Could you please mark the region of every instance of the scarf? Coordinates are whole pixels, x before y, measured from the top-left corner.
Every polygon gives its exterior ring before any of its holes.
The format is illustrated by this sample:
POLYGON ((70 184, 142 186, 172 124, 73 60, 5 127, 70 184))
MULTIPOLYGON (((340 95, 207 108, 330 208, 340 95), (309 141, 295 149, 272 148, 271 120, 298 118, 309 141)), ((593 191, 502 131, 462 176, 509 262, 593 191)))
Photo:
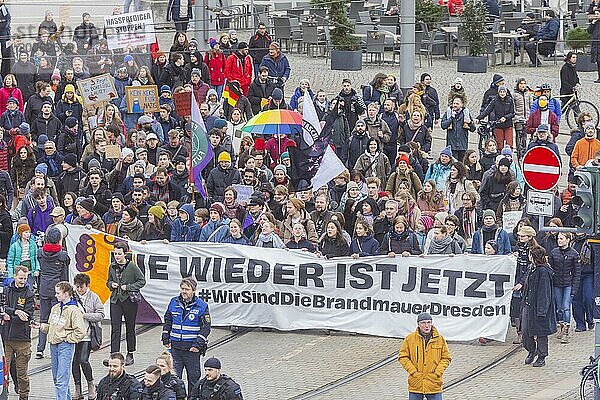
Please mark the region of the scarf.
POLYGON ((239 204, 240 203, 235 202, 231 205, 226 205, 225 203, 225 207, 224 214, 230 219, 236 218, 237 208, 238 210, 239 204))
POLYGON ((123 229, 129 232, 130 232, 136 229, 136 228, 139 223, 139 221, 136 217, 129 222, 125 222, 122 218, 118 223, 118 229, 121 230, 123 229))
POLYGON ((421 121, 421 123, 417 125, 418 124, 413 123, 412 119, 409 119, 407 122, 408 125, 411 130, 416 131, 422 127, 423 125, 421 121))
POLYGON ((47 252, 54 253, 56 253, 62 250, 62 245, 60 244, 55 244, 45 243, 43 246, 43 250, 47 252))
POLYGON ((475 231, 476 220, 475 215, 475 209, 470 209, 464 208, 463 211, 462 226, 465 238, 472 238, 475 231))
MULTIPOLYGON (((444 238, 445 239, 439 240, 433 239, 430 244, 429 250, 428 254, 446 254, 446 249, 452 244, 453 240, 453 238, 448 235, 444 238)), ((451 252, 454 253, 454 251, 451 252)))
POLYGON ((272 232, 266 235, 261 232, 259 235, 256 245, 258 247, 263 247, 265 243, 272 242, 273 246, 273 248, 284 248, 285 246, 283 242, 279 236, 274 232, 272 232))
POLYGON ((406 240, 408 237, 409 232, 408 229, 406 229, 401 233, 396 232, 394 228, 392 226, 389 233, 390 239, 397 241, 406 241, 406 240))

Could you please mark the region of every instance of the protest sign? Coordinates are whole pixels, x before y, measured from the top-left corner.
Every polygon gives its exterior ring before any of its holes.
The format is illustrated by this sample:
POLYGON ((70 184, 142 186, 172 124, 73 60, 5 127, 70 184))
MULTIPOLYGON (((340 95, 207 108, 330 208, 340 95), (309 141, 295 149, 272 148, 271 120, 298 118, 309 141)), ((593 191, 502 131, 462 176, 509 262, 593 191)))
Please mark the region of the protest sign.
POLYGON ((104 24, 109 50, 128 48, 130 46, 146 45, 154 43, 157 39, 155 34, 152 10, 146 10, 142 11, 134 12, 123 14, 104 16, 104 24))
POLYGON ((121 149, 119 145, 109 145, 105 146, 105 157, 109 159, 119 159, 121 155, 121 149))
POLYGON ((160 112, 160 108, 158 89, 156 85, 148 85, 144 86, 126 86, 125 89, 127 108, 128 112, 133 113, 160 112))
POLYGON ((95 105, 104 102, 108 102, 117 97, 117 93, 114 84, 113 77, 109 74, 103 74, 90 78, 79 80, 76 82, 83 99, 84 105, 87 107, 95 105))
POLYGON ((252 186, 237 184, 232 185, 232 186, 237 192, 237 201, 240 203, 248 203, 252 194, 254 193, 254 189, 252 186))
POLYGON ((174 93, 173 98, 175 105, 176 111, 178 116, 183 117, 191 115, 191 96, 192 92, 183 91, 185 92, 174 93))
MULTIPOLYGON (((516 262, 514 257, 474 255, 389 257, 385 256, 353 258, 348 257, 325 259, 308 252, 254 247, 231 244, 151 241, 144 244, 130 240, 131 258, 141 269, 148 283, 141 290, 142 302, 138 311, 138 323, 159 323, 171 298, 179 293, 179 283, 183 277, 192 276, 198 281, 198 296, 209 304, 214 326, 251 326, 270 327, 282 330, 315 329, 331 329, 389 337, 404 337, 415 329, 416 316, 422 312, 429 312, 448 340, 472 340, 481 337, 504 341, 510 323, 509 312, 516 262)), ((72 261, 71 274, 82 272, 91 276, 91 290, 97 293, 105 305, 110 302, 110 293, 106 283, 114 243, 125 240, 82 226, 68 225, 67 248, 72 261)))

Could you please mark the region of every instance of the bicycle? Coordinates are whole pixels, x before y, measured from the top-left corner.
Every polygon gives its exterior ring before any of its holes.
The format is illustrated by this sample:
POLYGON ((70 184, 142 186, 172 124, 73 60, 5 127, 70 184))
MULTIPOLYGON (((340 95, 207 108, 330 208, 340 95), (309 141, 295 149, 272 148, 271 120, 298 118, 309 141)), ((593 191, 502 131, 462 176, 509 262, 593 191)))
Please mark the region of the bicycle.
MULTIPOLYGON (((489 139, 495 139, 494 132, 494 128, 497 122, 495 121, 480 121, 477 127, 477 132, 479 136, 478 146, 480 158, 485 152, 485 145, 489 139)), ((499 153, 501 149, 498 149, 499 153)))
POLYGON ((580 383, 580 400, 594 400, 595 392, 596 390, 600 390, 598 379, 598 364, 600 356, 595 357, 590 355, 590 363, 582 368, 580 372, 582 377, 580 383))
POLYGON ((577 122, 577 118, 581 112, 587 112, 591 115, 597 129, 598 128, 600 115, 598 108, 592 103, 588 101, 579 99, 578 91, 575 88, 573 94, 558 96, 559 97, 564 97, 569 99, 562 109, 563 118, 565 118, 570 129, 575 129, 578 127, 577 122))

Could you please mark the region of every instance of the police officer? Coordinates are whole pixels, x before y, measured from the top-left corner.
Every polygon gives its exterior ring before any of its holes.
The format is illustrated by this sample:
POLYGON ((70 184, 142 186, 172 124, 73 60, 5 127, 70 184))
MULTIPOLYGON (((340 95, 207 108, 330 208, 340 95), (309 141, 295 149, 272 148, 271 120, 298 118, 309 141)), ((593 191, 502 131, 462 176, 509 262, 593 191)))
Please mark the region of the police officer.
POLYGON ((162 335, 162 341, 165 346, 170 349, 173 357, 175 371, 180 378, 185 367, 187 373, 188 387, 188 392, 201 377, 200 365, 200 357, 205 354, 207 347, 207 340, 211 327, 210 315, 207 303, 195 295, 197 283, 193 277, 186 277, 180 283, 181 294, 171 299, 164 316, 164 323, 162 335))
POLYGON ((190 393, 189 400, 243 400, 243 398, 240 386, 231 378, 221 373, 221 363, 219 359, 213 357, 206 360, 204 364, 205 375, 193 388, 190 393))
POLYGON ((97 400, 139 400, 142 391, 142 387, 140 383, 134 376, 130 375, 125 372, 125 357, 120 353, 111 353, 108 360, 108 375, 101 379, 97 388, 97 400))
POLYGON ((175 392, 165 386, 161 379, 161 370, 159 366, 155 365, 150 365, 145 371, 143 382, 143 388, 141 392, 140 400, 176 400, 175 392))

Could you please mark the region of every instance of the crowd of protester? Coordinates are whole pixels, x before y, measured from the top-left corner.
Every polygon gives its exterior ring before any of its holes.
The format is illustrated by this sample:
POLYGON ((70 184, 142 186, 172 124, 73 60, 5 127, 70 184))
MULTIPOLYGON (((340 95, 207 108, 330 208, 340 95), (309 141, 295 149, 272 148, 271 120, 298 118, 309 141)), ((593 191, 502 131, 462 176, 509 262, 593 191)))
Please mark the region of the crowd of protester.
MULTIPOLYGON (((178 30, 169 51, 160 50, 157 44, 112 51, 86 12, 72 39, 64 36, 48 11, 29 53, 17 34, 5 51, 0 96, 0 255, 16 288, 38 291, 42 328, 47 325, 56 304, 70 304, 71 296, 82 300, 82 316, 73 317, 95 325, 105 317, 96 295, 88 297, 89 278, 75 277, 75 290, 61 283, 68 280, 69 257, 63 246, 68 224, 87 226, 131 241, 208 242, 308 251, 325 258, 342 257, 481 254, 517 256, 517 272, 511 309, 512 321, 528 350, 535 347, 531 326, 524 330, 523 303, 545 295, 558 322, 560 341, 569 342, 572 306, 577 332, 593 328, 593 259, 584 234, 538 232, 538 217, 528 213, 524 196, 527 190, 518 159, 524 150, 539 146, 569 153, 571 172, 587 165, 600 165, 600 143, 592 116, 583 112, 565 150, 556 145, 562 109, 549 84, 518 79, 512 88, 501 74, 495 74, 478 110, 467 99, 474 97, 457 77, 450 88, 435 88, 433 76, 425 72, 407 93, 402 93, 394 76, 378 73, 370 83, 343 79, 338 93, 312 88, 309 79, 302 79, 296 89, 286 85, 292 71, 286 56, 262 23, 246 42, 232 29, 207 42, 209 50, 202 54, 197 40, 178 30), (347 169, 323 188, 297 191, 290 178, 291 161, 288 149, 299 141, 294 135, 251 135, 240 130, 252 116, 266 110, 282 109, 301 113, 306 92, 311 96, 325 135, 347 169), (207 197, 190 184, 191 118, 178 112, 172 94, 189 91, 196 97, 214 155, 202 173, 207 197), (117 95, 109 104, 87 107, 79 92, 76 81, 107 73, 113 76, 117 95), (160 113, 128 112, 124 87, 156 84, 160 94, 160 113), (548 292, 534 293, 526 283, 547 261, 554 275, 548 292), (484 118, 493 121, 493 137, 479 149, 469 149, 469 137, 484 118), (446 131, 446 142, 439 153, 434 152, 433 127, 446 131), (233 106, 222 94, 232 87, 241 94, 233 106), (252 196, 240 201, 236 184, 252 188, 252 196), (65 296, 57 301, 56 288, 65 296), (22 284, 16 277, 25 274, 22 284)), ((137 265, 125 259, 123 247, 110 267, 108 285, 111 290, 111 356, 106 365, 119 377, 125 364, 131 365, 136 347, 134 327, 137 304, 134 293, 146 284, 137 265), (127 355, 119 353, 122 317, 126 321, 127 355)), ((578 208, 571 202, 574 187, 570 182, 564 191, 555 190, 555 210, 548 227, 570 226, 578 208)), ((77 399, 81 398, 82 371, 91 392, 94 386, 88 359, 91 346, 79 344, 64 351, 75 353, 77 399)), ((74 338, 60 339, 53 330, 42 329, 35 356, 43 359, 47 339, 61 361, 62 340, 75 344, 74 338)), ((571 93, 578 84, 577 76, 561 72, 561 93, 571 93)), ((146 370, 148 383, 171 367, 167 356, 164 367, 146 370)), ((19 383, 26 399, 28 384, 18 361, 19 383)), ((572 68, 577 57, 568 53, 563 69, 572 68)), ((542 342, 537 344, 542 361, 547 353, 542 342)), ((77 334, 90 340, 90 328, 77 334)), ((221 370, 217 359, 207 367, 221 370)))

